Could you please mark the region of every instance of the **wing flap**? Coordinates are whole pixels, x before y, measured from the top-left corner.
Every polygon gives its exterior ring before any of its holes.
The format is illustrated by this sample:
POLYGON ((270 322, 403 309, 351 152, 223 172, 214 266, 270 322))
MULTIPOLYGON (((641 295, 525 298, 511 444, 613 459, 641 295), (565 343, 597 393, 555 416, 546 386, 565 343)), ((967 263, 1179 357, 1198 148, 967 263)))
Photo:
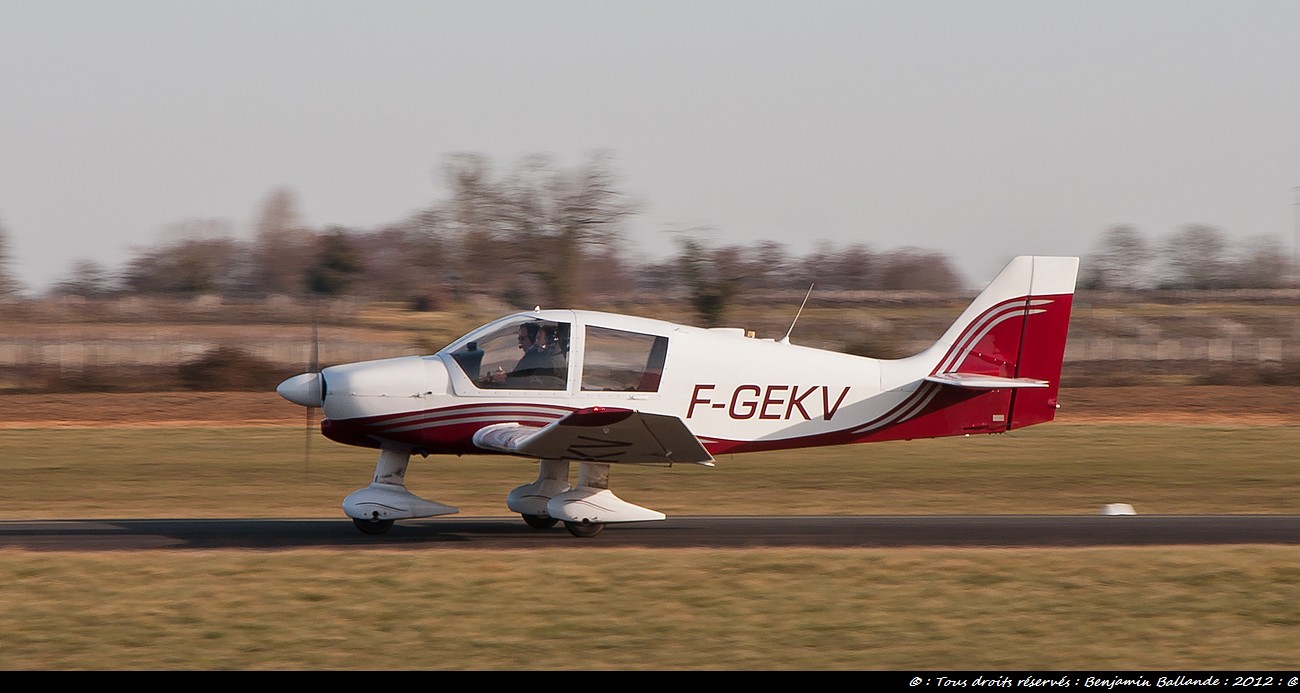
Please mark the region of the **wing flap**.
POLYGON ((924 378, 925 381, 951 386, 970 389, 981 389, 985 390, 1013 388, 1046 388, 1051 384, 1047 381, 1029 378, 1008 378, 999 376, 953 372, 935 374, 924 378))
POLYGON ((474 444, 485 449, 540 458, 632 464, 661 463, 694 463, 712 466, 713 458, 679 417, 644 413, 632 410, 595 407, 575 411, 543 427, 535 427, 514 423, 492 424, 476 432, 473 439, 474 444))

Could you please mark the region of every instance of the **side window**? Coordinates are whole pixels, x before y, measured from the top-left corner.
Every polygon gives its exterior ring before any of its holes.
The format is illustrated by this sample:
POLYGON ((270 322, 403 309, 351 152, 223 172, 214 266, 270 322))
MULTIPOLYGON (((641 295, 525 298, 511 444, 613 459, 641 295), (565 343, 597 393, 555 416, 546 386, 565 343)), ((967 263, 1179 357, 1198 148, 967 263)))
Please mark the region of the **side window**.
POLYGON ((586 328, 581 390, 587 391, 657 392, 667 352, 668 337, 644 334, 599 327, 590 326, 586 328))
POLYGON ((466 375, 480 388, 505 389, 562 390, 567 388, 568 362, 569 324, 537 320, 524 320, 505 325, 451 353, 452 357, 466 375))

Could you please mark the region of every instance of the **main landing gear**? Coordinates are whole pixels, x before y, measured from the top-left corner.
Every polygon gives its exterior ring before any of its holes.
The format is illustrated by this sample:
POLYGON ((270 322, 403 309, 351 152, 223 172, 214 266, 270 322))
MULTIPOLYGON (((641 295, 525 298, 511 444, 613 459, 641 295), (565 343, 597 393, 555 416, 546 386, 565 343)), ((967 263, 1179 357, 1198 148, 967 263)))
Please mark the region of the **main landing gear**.
POLYGON ((658 520, 665 519, 665 514, 623 501, 609 490, 609 463, 580 462, 577 487, 573 487, 568 482, 569 460, 539 460, 538 478, 534 482, 520 486, 511 491, 507 498, 508 507, 519 514, 530 527, 546 529, 563 520, 566 529, 576 537, 589 538, 598 535, 606 524, 658 520))
MULTIPOLYGON (((548 529, 561 522, 572 535, 586 539, 600 534, 606 524, 661 520, 665 518, 664 514, 621 500, 609 490, 609 463, 581 462, 576 487, 569 484, 569 460, 539 459, 538 477, 534 482, 517 487, 507 496, 507 505, 514 512, 519 513, 528 526, 538 529, 548 529)), ((417 497, 405 488, 404 478, 410 459, 410 452, 401 449, 383 448, 380 453, 372 483, 348 495, 343 502, 343 509, 360 532, 369 535, 380 535, 390 530, 396 520, 457 513, 459 509, 417 497)))

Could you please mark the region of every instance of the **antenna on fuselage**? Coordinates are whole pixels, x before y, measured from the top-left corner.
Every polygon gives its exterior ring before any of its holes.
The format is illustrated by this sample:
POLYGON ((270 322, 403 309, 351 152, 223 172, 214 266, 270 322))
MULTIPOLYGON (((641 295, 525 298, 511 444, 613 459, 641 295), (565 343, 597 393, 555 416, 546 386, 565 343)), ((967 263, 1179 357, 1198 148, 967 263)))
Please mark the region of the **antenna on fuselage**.
POLYGON ((796 323, 801 314, 804 307, 816 283, 810 285, 810 287, 793 320, 792 323, 785 336, 779 340, 780 343, 789 344, 789 339, 796 323))

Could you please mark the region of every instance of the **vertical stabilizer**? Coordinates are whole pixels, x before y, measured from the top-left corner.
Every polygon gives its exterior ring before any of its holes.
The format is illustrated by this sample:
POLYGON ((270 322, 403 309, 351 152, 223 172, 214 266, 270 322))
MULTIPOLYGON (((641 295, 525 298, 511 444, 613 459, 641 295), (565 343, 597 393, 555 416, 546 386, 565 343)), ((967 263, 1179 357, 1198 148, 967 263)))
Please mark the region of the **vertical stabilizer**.
MULTIPOLYGON (((1049 421, 1054 417, 1079 258, 1022 256, 1014 258, 970 305, 934 345, 922 353, 899 363, 906 367, 895 372, 898 377, 921 378, 951 392, 933 399, 932 408, 944 408, 942 423, 932 423, 927 429, 940 436, 963 432, 1007 430, 1049 421)), ((925 419, 927 411, 917 416, 925 419)))
POLYGON ((1016 377, 1046 380, 1049 386, 1039 389, 1018 389, 1014 390, 1009 429, 1053 420, 1055 413, 1079 258, 1061 257, 1034 257, 1033 262, 1033 277, 1023 323, 1021 345, 1016 361, 1016 377))

